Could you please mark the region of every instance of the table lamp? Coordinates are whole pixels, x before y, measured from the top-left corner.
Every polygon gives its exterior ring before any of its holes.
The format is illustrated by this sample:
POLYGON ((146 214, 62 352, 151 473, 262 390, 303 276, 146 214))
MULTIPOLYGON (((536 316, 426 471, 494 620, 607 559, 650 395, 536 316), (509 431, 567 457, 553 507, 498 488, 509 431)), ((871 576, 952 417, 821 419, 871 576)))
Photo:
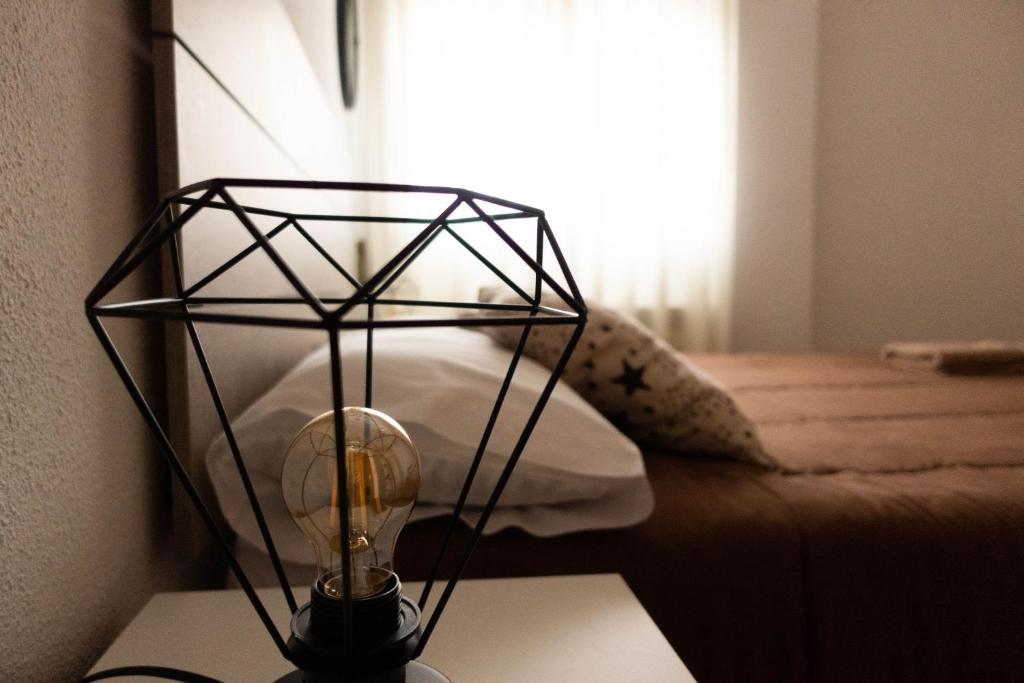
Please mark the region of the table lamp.
MULTIPOLYGON (((449 680, 419 660, 586 324, 586 306, 542 210, 460 188, 341 182, 239 179, 211 179, 168 194, 85 299, 85 311, 91 325, 170 466, 283 658, 297 667, 279 681, 315 683, 425 683, 449 680), (438 548, 437 559, 417 601, 405 596, 393 556, 396 540, 416 501, 420 480, 420 454, 401 424, 372 406, 373 333, 377 329, 404 327, 477 327, 493 325, 523 328, 438 548), (324 413, 291 437, 282 472, 282 496, 289 514, 310 541, 310 559, 318 567, 307 604, 297 604, 241 454, 196 323, 316 330, 323 334, 329 346, 332 398, 324 413), (276 628, 269 613, 105 327, 106 318, 142 319, 184 326, 291 614, 291 633, 286 639, 276 628), (429 618, 422 614, 438 575, 532 328, 544 325, 568 326, 567 341, 485 503, 429 618), (446 234, 519 295, 521 303, 494 303, 389 298, 385 294, 398 277, 442 234, 446 234), (276 190, 362 193, 447 198, 451 200, 440 214, 427 216, 353 215, 240 204, 231 193, 270 197, 276 190), (376 272, 361 278, 346 270, 303 224, 315 222, 343 229, 349 225, 423 225, 417 234, 376 272), (182 229, 203 212, 222 212, 237 219, 251 237, 250 245, 219 264, 198 284, 185 285, 179 239, 182 229), (258 250, 265 254, 294 290, 295 296, 256 297, 240 292, 214 297, 203 296, 202 288, 258 250), (329 296, 310 288, 272 242, 289 231, 307 241, 323 259, 323 266, 354 287, 348 297, 329 296), (112 292, 133 271, 160 251, 165 251, 173 279, 173 295, 160 299, 108 302, 112 292), (365 394, 357 405, 344 400, 340 339, 343 330, 365 331, 365 394), (472 244, 474 229, 497 237, 506 257, 525 267, 530 281, 523 287, 472 244), (384 317, 374 312, 384 306, 399 306, 424 316, 384 317), (504 226, 527 223, 529 251, 504 226), (550 290, 565 304, 556 308, 540 304, 542 295, 550 290), (256 218, 280 220, 274 230, 260 230, 256 218), (274 309, 278 304, 303 308, 304 316, 274 309), (435 313, 446 307, 459 315, 445 318, 435 313)), ((199 674, 143 665, 93 674, 86 681, 136 673, 192 681, 213 680, 199 674)))

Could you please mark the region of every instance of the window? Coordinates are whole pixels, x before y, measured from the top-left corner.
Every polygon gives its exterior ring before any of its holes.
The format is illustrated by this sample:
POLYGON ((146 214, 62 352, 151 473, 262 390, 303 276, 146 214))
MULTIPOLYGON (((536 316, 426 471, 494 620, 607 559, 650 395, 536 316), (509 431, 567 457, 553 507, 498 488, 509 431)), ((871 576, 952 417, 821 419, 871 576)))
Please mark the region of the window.
MULTIPOLYGON (((720 347, 724 343, 734 196, 734 109, 731 6, 729 0, 516 0, 485 2, 466 0, 386 0, 366 4, 365 57, 371 178, 387 181, 462 186, 544 208, 586 297, 632 311, 673 343, 691 349, 720 347)), ((448 269, 417 283, 423 295, 471 298, 482 281, 448 269)))

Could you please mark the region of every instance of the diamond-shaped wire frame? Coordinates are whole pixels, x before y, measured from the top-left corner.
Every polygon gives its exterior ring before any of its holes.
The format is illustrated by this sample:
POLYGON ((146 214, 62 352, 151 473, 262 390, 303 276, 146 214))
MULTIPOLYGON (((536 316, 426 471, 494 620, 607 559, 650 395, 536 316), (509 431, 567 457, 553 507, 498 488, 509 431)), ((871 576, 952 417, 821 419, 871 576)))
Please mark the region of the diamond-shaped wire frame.
MULTIPOLYGON (((586 325, 586 306, 542 210, 460 188, 360 183, 240 179, 213 179, 185 187, 165 198, 86 298, 86 314, 102 345, 200 517, 224 553, 229 566, 284 658, 291 660, 289 650, 170 441, 100 320, 111 317, 183 322, 287 604, 294 615, 297 606, 232 429, 230 421, 196 327, 196 322, 324 330, 329 341, 332 396, 337 444, 345 444, 341 409, 344 405, 339 335, 343 329, 366 330, 365 405, 371 407, 373 331, 380 328, 419 327, 522 326, 522 332, 489 416, 418 603, 424 610, 469 494, 532 328, 541 325, 565 325, 575 327, 535 404, 424 629, 413 657, 419 657, 436 625, 586 325), (382 296, 442 232, 448 235, 514 291, 523 303, 488 303, 395 299, 382 296), (452 202, 438 215, 429 219, 372 215, 334 215, 297 213, 237 204, 228 188, 250 188, 430 194, 452 196, 452 202), (302 224, 306 222, 422 224, 426 226, 381 268, 362 282, 340 264, 302 224), (183 283, 179 241, 180 231, 202 211, 226 211, 235 216, 254 241, 189 286, 183 283), (200 297, 202 290, 256 251, 263 251, 293 288, 295 297, 200 297), (345 298, 317 297, 272 244, 274 237, 290 229, 297 233, 356 291, 345 298), (100 303, 144 261, 165 246, 169 249, 175 295, 161 299, 107 304, 100 303), (494 233, 532 273, 532 291, 522 288, 458 232, 460 224, 481 224, 494 233), (316 315, 304 317, 196 310, 205 305, 246 307, 280 303, 303 304, 316 315), (374 307, 388 304, 433 310, 439 307, 460 310, 460 317, 415 319, 374 317, 374 307), (536 219, 536 251, 530 256, 499 224, 499 220, 536 219), (541 295, 547 285, 570 310, 541 306, 541 295), (553 254, 564 288, 543 265, 546 249, 553 254), (262 233, 253 217, 278 219, 274 228, 262 233), (496 206, 509 212, 489 214, 479 204, 496 206), (473 211, 469 217, 452 217, 462 205, 473 211), (366 308, 366 316, 349 317, 358 306, 366 308)), ((346 459, 338 452, 339 525, 343 539, 349 532, 346 459)), ((342 554, 345 616, 344 652, 351 653, 351 568, 348 553, 342 554)))

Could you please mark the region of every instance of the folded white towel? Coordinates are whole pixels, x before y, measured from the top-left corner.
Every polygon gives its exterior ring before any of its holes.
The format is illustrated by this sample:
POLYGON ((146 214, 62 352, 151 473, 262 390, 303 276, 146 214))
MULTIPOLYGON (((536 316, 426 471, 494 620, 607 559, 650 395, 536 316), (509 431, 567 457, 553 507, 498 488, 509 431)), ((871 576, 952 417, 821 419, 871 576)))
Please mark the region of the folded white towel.
POLYGON ((974 372, 986 372, 1024 369, 1024 343, 989 340, 968 342, 946 342, 890 343, 882 348, 882 360, 898 366, 919 369, 940 370, 959 373, 974 372))

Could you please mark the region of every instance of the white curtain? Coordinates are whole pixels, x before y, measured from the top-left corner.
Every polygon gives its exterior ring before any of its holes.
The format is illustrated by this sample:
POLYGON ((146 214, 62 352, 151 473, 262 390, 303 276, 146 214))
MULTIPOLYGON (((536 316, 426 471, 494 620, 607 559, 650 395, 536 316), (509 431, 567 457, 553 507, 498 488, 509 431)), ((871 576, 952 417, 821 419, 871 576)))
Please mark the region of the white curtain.
MULTIPOLYGON (((677 346, 691 350, 721 350, 727 344, 735 166, 734 30, 731 0, 376 0, 364 3, 365 105, 368 109, 370 178, 394 182, 463 186, 544 209, 586 297, 632 312, 677 346)), ((483 278, 440 267, 417 282, 418 294, 440 297, 473 298, 483 278)))

